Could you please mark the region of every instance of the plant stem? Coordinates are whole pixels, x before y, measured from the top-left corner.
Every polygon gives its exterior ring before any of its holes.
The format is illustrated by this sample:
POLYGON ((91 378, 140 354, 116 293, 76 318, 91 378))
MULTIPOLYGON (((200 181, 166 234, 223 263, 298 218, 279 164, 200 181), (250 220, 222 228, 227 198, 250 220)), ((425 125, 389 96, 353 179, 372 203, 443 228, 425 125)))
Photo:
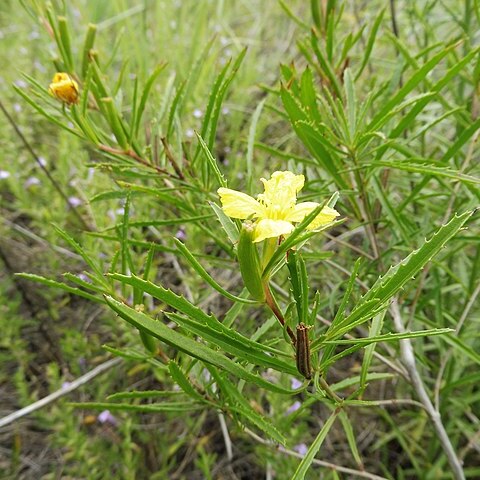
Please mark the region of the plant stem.
POLYGON ((319 382, 321 386, 328 396, 338 404, 342 404, 343 403, 343 399, 336 394, 330 387, 326 380, 320 374, 319 378, 319 382))
MULTIPOLYGON (((442 422, 439 411, 435 408, 426 390, 417 368, 414 351, 410 339, 403 339, 398 341, 400 342, 400 349, 401 359, 409 374, 411 383, 420 401, 424 406, 426 411, 430 418, 439 440, 446 455, 451 468, 453 475, 456 480, 464 480, 465 476, 462 467, 442 422)), ((395 297, 390 308, 392 315, 395 329, 399 333, 404 333, 405 330, 397 299, 395 297)))
POLYGON ((0 100, 0 108, 18 136, 39 167, 45 174, 55 189, 67 204, 75 216, 79 221, 85 230, 93 230, 79 213, 75 207, 71 204, 69 199, 58 182, 53 177, 49 171, 44 165, 33 149, 33 148, 15 122, 0 100))
POLYGON ((265 295, 266 296, 265 301, 266 305, 268 306, 280 323, 286 330, 291 340, 294 347, 296 346, 296 337, 294 333, 290 327, 285 325, 285 319, 271 291, 268 283, 266 283, 264 287, 265 295))

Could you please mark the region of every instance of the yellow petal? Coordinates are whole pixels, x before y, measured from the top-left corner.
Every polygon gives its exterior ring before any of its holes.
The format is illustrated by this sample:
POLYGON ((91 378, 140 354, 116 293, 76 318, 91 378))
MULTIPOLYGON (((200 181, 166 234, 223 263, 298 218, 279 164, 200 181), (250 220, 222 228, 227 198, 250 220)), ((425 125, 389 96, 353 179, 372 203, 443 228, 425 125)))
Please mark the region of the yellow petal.
POLYGON ((286 220, 293 222, 300 222, 310 213, 320 205, 315 202, 302 202, 297 204, 296 204, 288 214, 286 220))
MULTIPOLYGON (((293 222, 300 222, 309 214, 316 208, 320 205, 315 202, 301 202, 295 206, 287 216, 286 220, 293 222)), ((312 230, 317 228, 334 220, 334 218, 340 215, 337 211, 327 206, 321 210, 321 211, 315 218, 307 227, 308 230, 312 230)))
POLYGON ((258 197, 268 205, 274 205, 283 208, 295 205, 297 193, 303 188, 304 182, 304 175, 296 175, 289 171, 275 171, 269 180, 262 178, 261 180, 264 185, 265 193, 258 197))
POLYGON ((331 222, 338 216, 341 215, 337 211, 327 206, 321 210, 321 211, 315 218, 307 227, 308 230, 313 230, 331 222))
POLYGON ((261 206, 257 200, 248 195, 238 191, 222 187, 217 190, 219 196, 222 204, 222 209, 224 210, 225 214, 232 218, 245 219, 257 214, 258 211, 261 210, 261 206))
POLYGON ((259 242, 267 238, 271 238, 289 234, 295 227, 289 222, 282 220, 261 219, 256 225, 255 230, 254 242, 259 242))

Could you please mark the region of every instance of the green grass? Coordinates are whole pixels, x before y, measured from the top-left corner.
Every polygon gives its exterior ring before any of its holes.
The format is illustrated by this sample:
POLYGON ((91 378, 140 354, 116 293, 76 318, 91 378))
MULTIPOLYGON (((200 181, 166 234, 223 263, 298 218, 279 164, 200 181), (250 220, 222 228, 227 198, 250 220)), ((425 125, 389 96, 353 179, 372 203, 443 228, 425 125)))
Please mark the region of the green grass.
POLYGON ((480 4, 476 1, 414 2, 396 1, 394 19, 388 2, 222 2, 92 1, 52 2, 28 0, 0 5, 0 30, 3 41, 0 93, 7 115, 0 114, 0 128, 5 132, 0 164, 0 261, 5 267, 0 275, 0 360, 0 395, 7 400, 0 413, 2 417, 56 391, 116 355, 124 361, 53 403, 3 428, 0 447, 0 471, 5 478, 278 478, 476 478, 478 471, 479 266, 478 205, 480 196, 477 139, 480 126, 478 116, 480 4), (243 242, 236 257, 241 223, 224 215, 216 191, 222 185, 256 196, 262 189, 259 179, 287 169, 307 179, 299 201, 330 202, 340 214, 338 222, 314 236, 306 228, 312 214, 277 249, 275 241, 257 252, 243 242), (67 71, 80 85, 79 105, 65 106, 47 93, 55 71, 67 71), (305 346, 294 349, 290 340, 299 322, 307 324, 314 378, 300 382, 294 356, 305 356, 305 346), (243 283, 265 289, 264 304, 253 302, 243 283), (107 408, 116 419, 103 422, 107 408))

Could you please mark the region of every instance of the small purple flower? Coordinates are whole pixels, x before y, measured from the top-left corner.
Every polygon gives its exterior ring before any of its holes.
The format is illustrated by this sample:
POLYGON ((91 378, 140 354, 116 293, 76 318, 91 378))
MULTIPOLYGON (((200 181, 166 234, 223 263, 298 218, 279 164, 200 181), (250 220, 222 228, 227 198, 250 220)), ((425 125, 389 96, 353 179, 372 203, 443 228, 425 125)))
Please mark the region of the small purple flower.
POLYGON ((71 382, 65 381, 67 382, 63 382, 61 387, 62 389, 63 390, 67 388, 71 385, 71 382))
POLYGON ((286 414, 287 415, 291 414, 295 412, 299 409, 300 409, 302 405, 300 401, 296 401, 287 409, 286 414))
POLYGON ((14 83, 16 86, 22 89, 24 89, 28 87, 28 83, 22 79, 19 79, 14 82, 14 83))
POLYGON ((266 380, 272 383, 278 383, 278 376, 277 376, 275 371, 274 370, 270 368, 260 374, 266 380))
POLYGON ((46 160, 43 156, 39 156, 41 157, 38 157, 38 161, 39 163, 42 167, 46 167, 47 166, 47 162, 46 160))
POLYGON ((32 186, 38 185, 41 183, 39 179, 36 177, 30 177, 25 181, 24 186, 24 188, 28 188, 32 186))
POLYGON ((186 240, 187 236, 185 231, 184 228, 180 228, 175 235, 175 239, 176 238, 182 242, 186 240))
POLYGON ((37 60, 35 60, 34 63, 34 67, 39 71, 43 73, 47 72, 46 71, 46 69, 44 65, 42 64, 37 60))
POLYGON ((189 138, 193 138, 195 134, 193 129, 190 128, 185 131, 185 134, 188 139, 189 138))
POLYGON ((203 112, 199 109, 198 108, 193 111, 193 116, 196 118, 201 118, 203 116, 203 112))
POLYGON ((306 444, 305 443, 301 443, 299 444, 294 446, 293 449, 295 451, 300 454, 300 455, 305 456, 308 450, 308 448, 306 444))
POLYGON ((114 426, 118 423, 116 418, 111 414, 109 410, 104 410, 99 414, 97 418, 99 422, 103 424, 108 423, 114 426))
POLYGON ((21 112, 22 110, 22 106, 18 103, 14 103, 13 106, 14 111, 17 113, 21 112))
POLYGON ((81 272, 82 273, 77 274, 77 277, 81 280, 85 282, 91 283, 91 279, 85 273, 81 272))
POLYGON ((83 203, 81 199, 77 197, 73 196, 72 196, 68 199, 71 207, 75 208, 79 206, 83 203))
POLYGON ((297 379, 296 378, 292 378, 291 381, 291 388, 295 390, 300 388, 301 386, 302 388, 303 383, 297 379))
POLYGON ((228 107, 223 107, 222 110, 222 114, 227 115, 231 112, 230 111, 228 107))
POLYGON ((0 180, 9 178, 11 174, 10 173, 10 172, 4 170, 0 170, 0 180))

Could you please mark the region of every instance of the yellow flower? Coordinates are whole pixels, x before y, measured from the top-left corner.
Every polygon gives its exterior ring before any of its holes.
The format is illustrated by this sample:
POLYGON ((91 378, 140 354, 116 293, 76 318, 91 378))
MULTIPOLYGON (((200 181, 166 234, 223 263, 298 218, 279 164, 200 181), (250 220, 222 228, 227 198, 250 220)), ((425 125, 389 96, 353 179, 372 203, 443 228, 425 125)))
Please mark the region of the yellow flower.
POLYGON ((78 103, 79 91, 78 85, 76 81, 67 73, 60 72, 54 75, 52 82, 49 86, 49 93, 57 99, 70 105, 78 103))
MULTIPOLYGON (((224 212, 230 217, 240 219, 252 218, 257 220, 255 225, 254 242, 259 242, 267 238, 277 237, 291 233, 294 228, 294 223, 300 222, 320 204, 313 202, 305 202, 297 203, 297 194, 304 187, 304 175, 296 175, 289 171, 277 171, 272 174, 270 180, 261 179, 264 186, 264 193, 259 195, 257 199, 238 191, 221 187, 218 191, 224 212)), ((329 223, 340 214, 330 207, 324 207, 314 220, 310 223, 307 229, 312 230, 329 223)))

